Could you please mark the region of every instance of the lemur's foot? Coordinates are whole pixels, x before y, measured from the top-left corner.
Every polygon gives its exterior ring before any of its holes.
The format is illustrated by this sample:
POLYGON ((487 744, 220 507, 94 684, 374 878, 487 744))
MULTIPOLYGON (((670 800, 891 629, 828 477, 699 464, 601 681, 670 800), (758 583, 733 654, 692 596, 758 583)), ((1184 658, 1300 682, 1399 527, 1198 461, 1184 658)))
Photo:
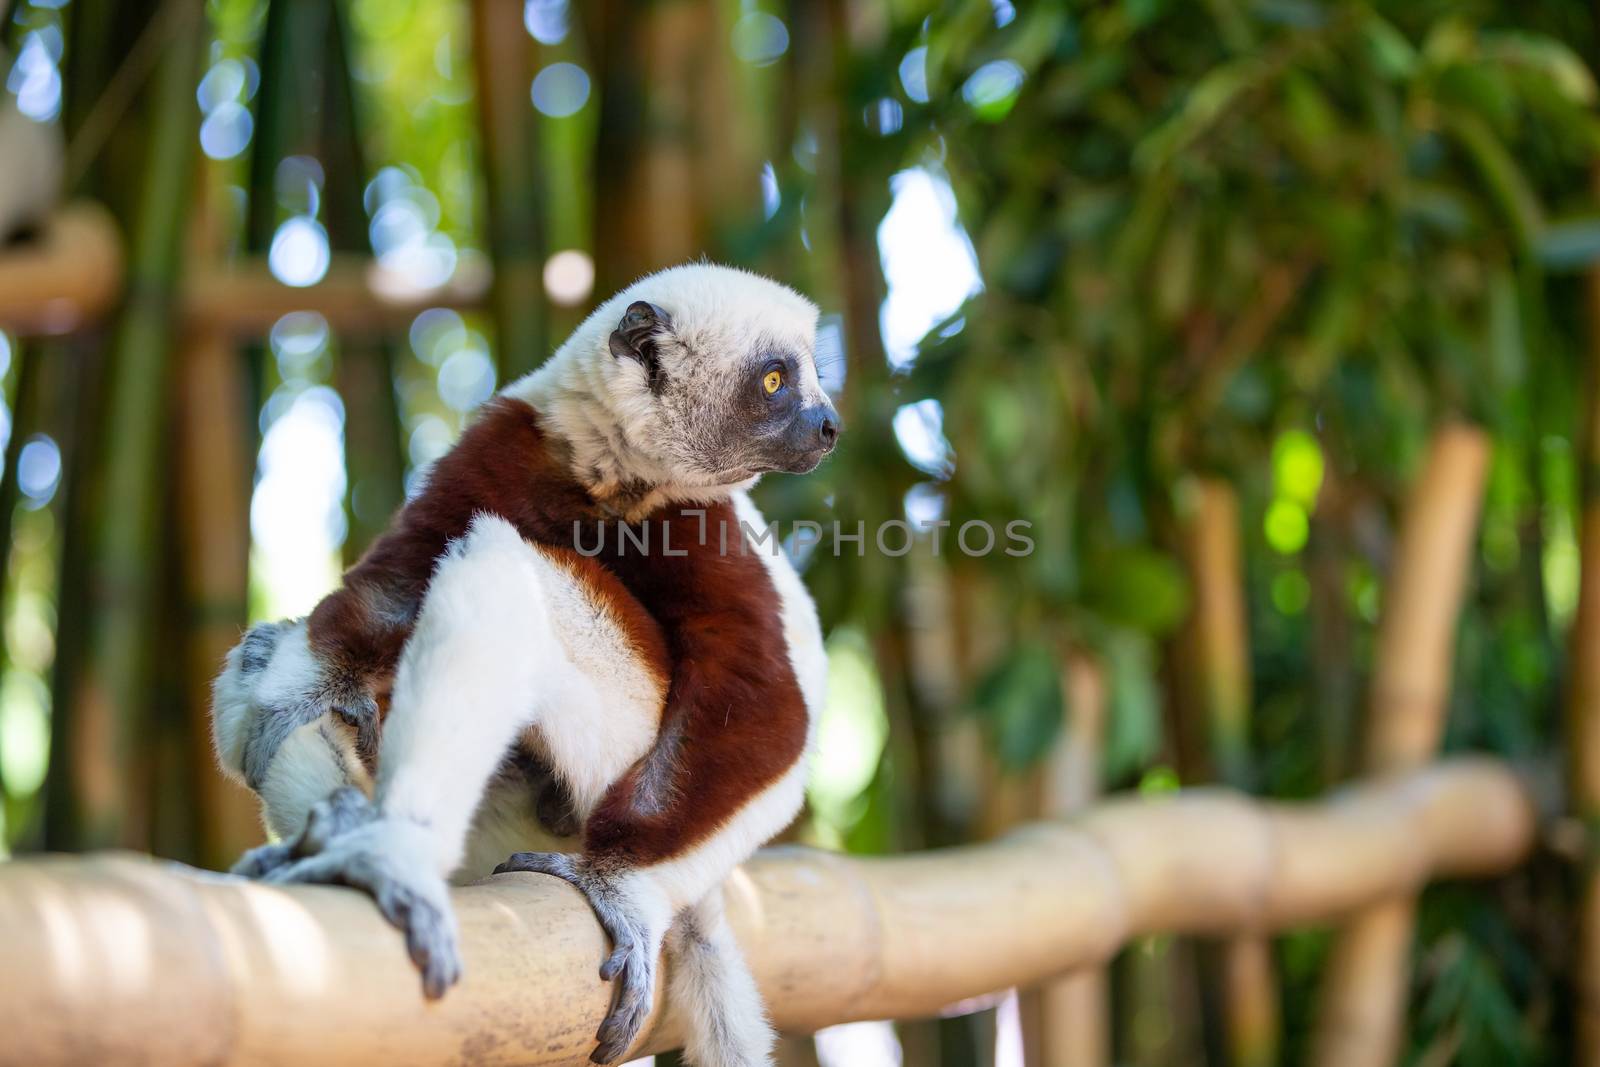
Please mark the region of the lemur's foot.
POLYGON ((653 1005, 658 953, 665 924, 652 920, 621 879, 586 868, 579 856, 549 852, 519 852, 495 868, 495 873, 524 872, 548 874, 566 881, 585 895, 614 948, 598 969, 601 980, 617 982, 611 1009, 596 1032, 597 1046, 590 1058, 595 1064, 615 1064, 634 1043, 653 1005))
MULTIPOLYGON (((340 789, 313 808, 301 837, 288 847, 287 856, 275 853, 262 859, 264 881, 277 884, 314 883, 349 886, 368 892, 389 922, 405 934, 409 955, 421 973, 426 996, 439 999, 462 976, 455 923, 444 879, 435 871, 425 830, 412 822, 384 817, 357 789, 340 789)), ((242 865, 263 849, 256 849, 240 861, 242 865)))
POLYGON ((259 880, 292 862, 320 852, 332 838, 373 820, 375 815, 367 798, 354 788, 344 788, 336 791, 326 800, 314 806, 300 835, 292 840, 265 844, 248 850, 230 869, 230 873, 259 880))

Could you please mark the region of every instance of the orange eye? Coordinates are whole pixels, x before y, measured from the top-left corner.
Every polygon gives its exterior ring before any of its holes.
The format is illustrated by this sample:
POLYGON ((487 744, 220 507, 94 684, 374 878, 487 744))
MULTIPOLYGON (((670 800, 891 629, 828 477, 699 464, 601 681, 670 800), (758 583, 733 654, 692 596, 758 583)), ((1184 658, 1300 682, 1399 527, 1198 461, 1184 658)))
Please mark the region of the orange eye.
POLYGON ((767 396, 773 396, 783 385, 783 376, 781 371, 774 369, 766 373, 762 383, 764 391, 767 396))

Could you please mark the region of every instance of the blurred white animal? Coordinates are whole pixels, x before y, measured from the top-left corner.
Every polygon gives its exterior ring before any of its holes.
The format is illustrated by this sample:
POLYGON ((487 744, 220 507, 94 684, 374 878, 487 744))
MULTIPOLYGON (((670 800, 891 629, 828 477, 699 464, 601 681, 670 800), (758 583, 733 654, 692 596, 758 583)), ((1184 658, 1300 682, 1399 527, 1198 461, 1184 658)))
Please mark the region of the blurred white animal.
MULTIPOLYGON (((60 127, 55 122, 38 122, 19 110, 17 97, 5 88, 0 88, 0 244, 42 224, 58 199, 62 177, 64 149, 60 127)), ((12 56, 0 48, 0 87, 4 84, 13 68, 12 56)), ((5 3, 0 0, 0 25, 4 24, 5 3)))

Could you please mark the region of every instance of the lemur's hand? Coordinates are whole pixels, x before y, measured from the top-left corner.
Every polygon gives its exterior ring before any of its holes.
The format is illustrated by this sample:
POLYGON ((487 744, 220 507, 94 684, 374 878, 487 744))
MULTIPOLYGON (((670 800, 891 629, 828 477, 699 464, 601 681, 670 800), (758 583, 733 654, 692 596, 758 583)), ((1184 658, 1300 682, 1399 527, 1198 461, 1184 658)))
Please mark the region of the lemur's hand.
POLYGON ((617 981, 611 1008, 596 1032, 597 1046, 589 1058, 596 1064, 615 1064, 633 1046, 652 1007, 661 945, 672 916, 665 898, 646 875, 636 871, 615 873, 597 870, 586 865, 580 856, 549 852, 519 852, 497 867, 494 873, 527 872, 547 874, 564 880, 584 894, 612 943, 613 950, 598 969, 602 981, 617 981))
POLYGON ((355 730, 357 753, 369 769, 375 764, 379 734, 378 702, 372 680, 321 661, 311 649, 305 620, 261 624, 251 629, 228 655, 225 668, 214 684, 214 731, 217 750, 224 768, 239 776, 251 789, 258 789, 281 744, 298 727, 331 714, 355 730))
MULTIPOLYGON (((456 925, 444 878, 437 870, 434 846, 426 828, 407 820, 383 816, 360 791, 346 786, 312 809, 303 832, 292 844, 262 846, 276 851, 259 875, 268 884, 313 883, 350 886, 370 894, 387 920, 405 935, 408 953, 422 976, 424 993, 436 1000, 460 979, 462 969, 458 950, 456 925)), ((251 861, 249 853, 236 872, 251 861)))

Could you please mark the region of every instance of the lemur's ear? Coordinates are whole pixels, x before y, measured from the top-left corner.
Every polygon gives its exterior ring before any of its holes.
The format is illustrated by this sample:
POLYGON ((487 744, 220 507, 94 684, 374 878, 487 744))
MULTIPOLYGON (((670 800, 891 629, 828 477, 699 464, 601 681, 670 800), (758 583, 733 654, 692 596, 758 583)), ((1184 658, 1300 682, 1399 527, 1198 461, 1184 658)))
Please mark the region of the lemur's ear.
POLYGON ((629 305, 617 327, 609 337, 610 352, 617 358, 627 357, 637 360, 646 368, 652 389, 659 385, 660 369, 657 347, 660 336, 670 328, 670 317, 662 308, 644 301, 637 301, 629 305))

